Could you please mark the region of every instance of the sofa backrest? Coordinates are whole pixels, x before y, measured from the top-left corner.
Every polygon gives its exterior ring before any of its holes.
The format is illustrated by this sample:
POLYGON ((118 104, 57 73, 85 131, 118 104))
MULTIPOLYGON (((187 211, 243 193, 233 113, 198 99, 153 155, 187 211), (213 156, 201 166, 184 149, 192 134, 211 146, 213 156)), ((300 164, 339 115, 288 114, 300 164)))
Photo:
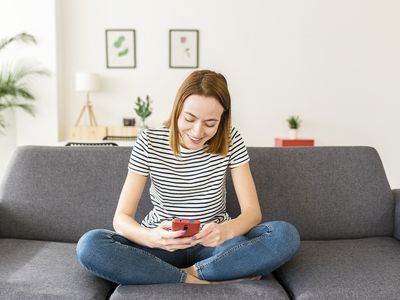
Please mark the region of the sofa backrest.
POLYGON ((130 147, 64 147, 24 146, 16 150, 7 168, 0 191, 0 237, 20 238, 69 242, 76 242, 82 234, 91 229, 98 228, 112 229, 112 221, 120 192, 127 173, 127 166, 131 149, 130 147))
MULTIPOLYGON (((250 148, 251 166, 265 220, 286 220, 292 223, 298 228, 303 239, 353 238, 357 237, 393 234, 394 201, 379 156, 373 148, 365 147, 321 147, 299 148, 250 148)), ((94 228, 112 229, 112 220, 122 186, 126 176, 131 147, 64 147, 24 146, 18 148, 11 159, 0 187, 0 237, 76 242, 83 233, 94 228)), ((227 176, 227 209, 234 218, 239 212, 239 208, 230 176, 227 176)), ((148 180, 135 218, 140 221, 152 207, 149 195, 150 180, 148 180)))
MULTIPOLYGON (((250 164, 262 208, 264 220, 287 220, 296 226, 303 240, 312 240, 358 238, 372 236, 392 236, 394 224, 394 199, 380 158, 375 148, 360 146, 354 147, 294 147, 272 148, 249 148, 250 164)), ((237 201, 233 189, 231 179, 227 180, 227 192, 230 197, 227 203, 231 205, 237 201)))

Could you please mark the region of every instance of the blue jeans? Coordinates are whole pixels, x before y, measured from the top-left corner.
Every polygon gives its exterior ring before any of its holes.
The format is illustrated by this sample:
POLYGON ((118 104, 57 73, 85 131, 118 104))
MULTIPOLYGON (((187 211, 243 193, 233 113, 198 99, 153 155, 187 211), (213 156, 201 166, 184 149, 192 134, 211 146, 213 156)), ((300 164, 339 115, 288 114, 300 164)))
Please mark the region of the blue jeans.
POLYGON ((298 250, 300 243, 299 234, 294 226, 284 221, 273 221, 259 224, 250 230, 247 234, 231 239, 216 247, 206 247, 199 245, 189 248, 172 252, 156 248, 150 248, 136 244, 113 231, 101 229, 91 230, 82 236, 77 245, 77 255, 81 264, 96 275, 112 282, 125 285, 135 284, 182 283, 186 281, 187 273, 180 269, 195 265, 200 279, 212 281, 226 280, 268 274, 289 260, 298 250))

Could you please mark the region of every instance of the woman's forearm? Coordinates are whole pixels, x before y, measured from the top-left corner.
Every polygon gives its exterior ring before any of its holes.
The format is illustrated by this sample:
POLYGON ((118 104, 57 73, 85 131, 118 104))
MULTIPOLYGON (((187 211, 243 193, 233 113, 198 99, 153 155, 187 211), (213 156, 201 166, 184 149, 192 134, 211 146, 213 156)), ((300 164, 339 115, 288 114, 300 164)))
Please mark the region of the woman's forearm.
POLYGON ((143 227, 131 217, 123 213, 119 213, 114 217, 113 226, 116 232, 121 235, 133 242, 144 246, 151 247, 149 239, 149 233, 150 229, 143 227))
POLYGON ((225 226, 228 232, 229 239, 242 235, 246 234, 249 230, 261 222, 262 218, 262 216, 258 209, 254 211, 256 212, 252 211, 242 213, 237 217, 228 221, 223 223, 222 225, 225 226))

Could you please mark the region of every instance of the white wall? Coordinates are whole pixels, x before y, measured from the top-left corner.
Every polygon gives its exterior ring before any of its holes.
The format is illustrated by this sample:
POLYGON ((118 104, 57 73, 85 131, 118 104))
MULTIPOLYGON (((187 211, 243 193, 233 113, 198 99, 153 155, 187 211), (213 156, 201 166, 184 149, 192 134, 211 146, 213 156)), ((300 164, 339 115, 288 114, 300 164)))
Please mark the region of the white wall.
POLYGON ((0 134, 0 177, 15 147, 19 145, 36 144, 53 144, 57 142, 58 138, 57 95, 56 41, 55 10, 55 0, 43 0, 39 2, 28 0, 2 0, 1 5, 0 30, 0 39, 24 32, 34 35, 39 43, 36 45, 19 42, 11 44, 0 52, 0 66, 23 60, 29 64, 40 66, 50 71, 51 75, 47 77, 37 77, 29 83, 30 88, 36 99, 36 116, 33 117, 21 111, 6 111, 7 127, 4 134, 0 134))
MULTIPOLYGON (((272 146, 274 137, 287 135, 285 119, 292 114, 298 114, 303 119, 302 136, 315 138, 317 145, 368 145, 377 148, 381 156, 392 187, 400 187, 399 157, 396 150, 400 145, 397 135, 398 123, 397 115, 400 108, 400 90, 397 84, 400 78, 400 2, 392 0, 346 0, 328 1, 310 0, 298 1, 234 0, 204 1, 186 0, 113 0, 45 0, 37 7, 28 0, 2 0, 8 10, 6 18, 0 18, 0 32, 2 36, 11 34, 15 28, 14 22, 25 22, 28 31, 38 36, 40 40, 48 40, 49 60, 43 61, 44 65, 53 68, 54 54, 57 53, 58 91, 54 92, 55 82, 50 83, 51 97, 59 96, 58 125, 53 118, 57 116, 56 101, 42 108, 41 116, 33 120, 47 125, 44 135, 51 135, 50 139, 24 138, 30 142, 52 140, 59 125, 60 139, 66 139, 67 128, 74 125, 85 96, 74 91, 74 72, 79 71, 98 72, 102 77, 102 90, 92 95, 97 121, 102 125, 120 125, 124 116, 134 116, 134 98, 148 94, 154 99, 154 113, 149 120, 150 125, 157 126, 167 118, 177 89, 182 81, 192 70, 168 69, 168 30, 175 28, 200 29, 200 67, 213 69, 225 74, 230 85, 233 103, 234 122, 250 146, 272 146), (137 34, 137 69, 107 69, 105 62, 105 29, 134 28, 137 34), (40 29, 32 32, 36 22, 40 29), (57 14, 52 11, 55 2, 57 14), (18 7, 26 7, 23 13, 18 7)), ((19 141, 22 124, 18 122, 16 135, 19 141)), ((30 130, 29 138, 37 131, 30 130)))
POLYGON ((98 122, 105 125, 119 125, 123 116, 134 116, 133 110, 135 97, 150 94, 154 101, 154 113, 148 122, 155 127, 167 118, 177 89, 182 81, 192 70, 168 69, 168 30, 175 28, 200 29, 200 68, 210 68, 224 73, 228 79, 233 101, 234 120, 248 144, 254 146, 272 146, 274 137, 287 135, 285 119, 292 114, 298 114, 303 119, 302 136, 316 139, 317 145, 370 145, 379 150, 392 187, 400 187, 400 157, 397 153, 400 143, 398 137, 398 113, 400 109, 400 90, 398 86, 400 71, 400 2, 387 0, 379 1, 352 0, 330 1, 308 0, 304 1, 226 0, 169 0, 121 0, 117 1, 97 0, 65 0, 60 2, 62 14, 61 29, 63 44, 62 74, 64 78, 62 87, 63 118, 61 124, 64 138, 67 128, 74 124, 85 97, 74 92, 73 79, 75 71, 97 71, 103 78, 103 90, 93 96, 98 122), (137 30, 137 68, 125 70, 105 69, 105 29, 132 28, 137 30))

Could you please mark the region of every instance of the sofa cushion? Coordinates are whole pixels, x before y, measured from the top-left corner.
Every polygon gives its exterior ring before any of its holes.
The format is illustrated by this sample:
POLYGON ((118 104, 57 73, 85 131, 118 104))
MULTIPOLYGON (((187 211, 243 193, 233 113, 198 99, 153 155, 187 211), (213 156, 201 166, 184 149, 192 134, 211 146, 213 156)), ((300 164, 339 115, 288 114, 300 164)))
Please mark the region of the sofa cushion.
POLYGON ((400 242, 394 238, 386 237, 376 237, 363 239, 347 240, 317 241, 306 241, 302 242, 300 249, 295 257, 276 272, 276 276, 280 279, 282 283, 292 294, 294 299, 400 299, 400 242))
POLYGON ((289 299, 287 293, 272 275, 268 277, 258 281, 246 281, 235 283, 228 283, 211 285, 191 284, 161 284, 156 286, 142 285, 136 285, 118 286, 110 298, 111 300, 134 299, 159 300, 197 299, 218 300, 245 299, 243 300, 256 299, 289 299))
POLYGON ((115 286, 104 280, 96 277, 84 269, 79 263, 76 257, 76 244, 10 239, 0 239, 0 299, 105 299, 115 286))
MULTIPOLYGON (((303 240, 342 239, 375 236, 393 236, 394 212, 394 199, 382 163, 376 150, 370 147, 299 147, 265 148, 249 148, 250 164, 261 204, 264 220, 285 220, 296 226, 303 240)), ((228 208, 235 204, 236 199, 232 182, 228 181, 227 186, 228 208)))

